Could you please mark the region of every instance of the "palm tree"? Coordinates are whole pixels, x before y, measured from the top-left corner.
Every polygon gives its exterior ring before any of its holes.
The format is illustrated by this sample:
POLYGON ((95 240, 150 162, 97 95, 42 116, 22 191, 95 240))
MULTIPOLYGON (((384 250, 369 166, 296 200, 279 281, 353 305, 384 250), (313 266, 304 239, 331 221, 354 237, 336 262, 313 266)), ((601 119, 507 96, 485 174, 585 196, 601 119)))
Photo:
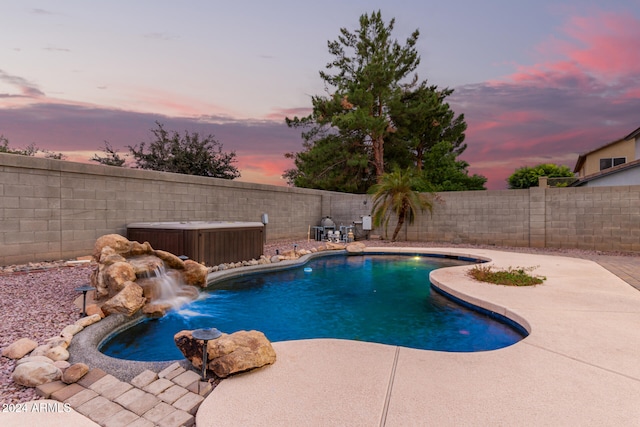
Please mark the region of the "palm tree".
POLYGON ((383 174, 378 183, 371 187, 370 191, 373 195, 372 199, 373 203, 372 211, 373 223, 375 227, 384 226, 386 236, 388 223, 393 213, 399 218, 392 237, 392 241, 396 240, 398 234, 406 219, 411 225, 418 211, 432 210, 434 197, 433 193, 420 193, 414 190, 415 188, 424 187, 425 183, 410 169, 403 170, 396 168, 391 172, 383 174))

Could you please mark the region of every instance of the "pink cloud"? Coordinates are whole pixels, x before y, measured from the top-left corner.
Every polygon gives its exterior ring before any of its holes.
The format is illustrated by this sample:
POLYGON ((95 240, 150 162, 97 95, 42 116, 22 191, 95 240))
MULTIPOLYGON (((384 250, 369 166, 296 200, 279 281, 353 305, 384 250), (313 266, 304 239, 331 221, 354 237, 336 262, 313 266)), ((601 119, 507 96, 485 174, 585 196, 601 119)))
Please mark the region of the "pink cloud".
POLYGON ((175 117, 197 117, 202 116, 204 110, 210 115, 221 117, 241 117, 240 113, 212 103, 204 102, 198 99, 177 94, 174 92, 159 91, 155 88, 151 89, 147 89, 136 87, 132 87, 129 92, 134 94, 133 97, 134 101, 124 101, 125 107, 134 111, 147 112, 154 112, 175 117))
MULTIPOLYGON (((475 122, 473 125, 474 131, 479 132, 486 131, 497 128, 501 125, 498 121, 485 121, 483 122, 475 122)), ((469 127, 471 127, 471 121, 467 120, 469 127)))
MULTIPOLYGON (((517 68, 520 70, 507 78, 514 82, 522 84, 529 84, 547 87, 564 87, 570 84, 581 88, 588 91, 594 83, 593 78, 586 73, 574 63, 566 61, 559 61, 561 62, 539 64, 532 66, 521 66, 517 68)), ((499 85, 502 83, 495 83, 494 84, 499 85)))
POLYGON ((525 122, 532 122, 544 118, 544 116, 541 112, 531 111, 521 110, 523 111, 509 111, 501 113, 498 118, 500 122, 510 121, 525 122))
POLYGON ((293 162, 289 159, 284 158, 283 154, 263 155, 253 155, 245 153, 238 153, 238 162, 237 166, 241 170, 242 176, 239 180, 241 181, 268 184, 282 186, 286 186, 287 182, 282 177, 283 172, 293 166, 293 162))
POLYGON ((631 88, 626 91, 622 94, 621 95, 621 99, 640 99, 640 87, 636 87, 638 88, 631 88))
POLYGON ((575 16, 570 18, 560 30, 564 38, 551 37, 536 49, 546 58, 540 63, 530 66, 522 66, 509 79, 516 82, 535 82, 548 84, 568 76, 578 79, 585 87, 589 84, 591 76, 604 84, 614 84, 628 76, 640 73, 640 19, 630 15, 607 12, 598 12, 590 16, 575 16))
POLYGON ((589 17, 572 17, 565 29, 566 33, 577 41, 585 45, 584 49, 575 46, 566 50, 565 54, 580 66, 605 78, 613 78, 625 75, 629 73, 640 73, 640 20, 632 16, 605 12, 589 17))

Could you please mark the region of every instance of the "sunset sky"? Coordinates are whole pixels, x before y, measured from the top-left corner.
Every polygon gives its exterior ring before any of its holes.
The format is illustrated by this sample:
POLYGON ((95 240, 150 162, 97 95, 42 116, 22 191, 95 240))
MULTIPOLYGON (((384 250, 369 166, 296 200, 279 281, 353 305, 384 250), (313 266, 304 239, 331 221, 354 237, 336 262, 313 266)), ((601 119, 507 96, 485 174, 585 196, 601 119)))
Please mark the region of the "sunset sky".
POLYGON ((470 172, 488 176, 488 189, 506 189, 506 178, 518 167, 546 162, 564 164, 573 169, 578 154, 620 138, 640 127, 640 0, 566 0, 517 2, 512 0, 462 0, 458 2, 333 0, 320 2, 279 0, 224 2, 197 0, 180 2, 147 0, 95 2, 83 0, 0 2, 0 134, 9 139, 11 148, 22 148, 33 143, 39 148, 66 154, 69 160, 86 162, 108 142, 124 155, 127 146, 150 140, 155 120, 165 124, 165 129, 213 134, 227 152, 235 149, 243 181, 285 185, 280 175, 293 165, 283 153, 301 150, 300 132, 286 128, 283 118, 310 113, 310 96, 325 93, 319 73, 331 59, 326 42, 337 38, 340 28, 357 29, 359 16, 380 9, 386 22, 396 17, 394 36, 403 43, 413 30, 420 29, 418 77, 438 86, 456 89, 449 102, 456 113, 464 113, 468 126, 466 140, 468 148, 461 158, 470 163, 470 172))

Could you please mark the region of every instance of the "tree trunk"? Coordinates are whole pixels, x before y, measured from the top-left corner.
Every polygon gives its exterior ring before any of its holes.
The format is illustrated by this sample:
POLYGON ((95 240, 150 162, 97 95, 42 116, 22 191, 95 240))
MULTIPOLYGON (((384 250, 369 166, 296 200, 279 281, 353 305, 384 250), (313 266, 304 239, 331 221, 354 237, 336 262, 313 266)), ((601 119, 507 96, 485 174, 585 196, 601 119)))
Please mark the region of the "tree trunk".
POLYGON ((398 222, 395 229, 391 240, 395 242, 401 228, 404 223, 406 214, 406 209, 403 207, 399 214, 398 222))
POLYGON ((382 135, 376 136, 373 140, 373 150, 374 162, 376 174, 377 182, 380 182, 380 178, 384 173, 384 139, 382 135))
POLYGON ((420 147, 419 146, 416 150, 416 169, 420 172, 422 172, 423 168, 423 162, 424 150, 420 147))

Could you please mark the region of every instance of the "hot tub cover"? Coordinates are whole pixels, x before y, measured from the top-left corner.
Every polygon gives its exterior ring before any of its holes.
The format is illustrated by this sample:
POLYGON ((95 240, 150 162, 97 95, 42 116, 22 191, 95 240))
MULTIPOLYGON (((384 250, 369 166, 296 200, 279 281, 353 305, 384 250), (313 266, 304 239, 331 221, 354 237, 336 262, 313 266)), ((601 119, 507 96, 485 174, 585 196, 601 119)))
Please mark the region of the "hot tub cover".
POLYGON ((185 230, 210 229, 220 229, 265 227, 261 222, 222 221, 176 221, 174 222, 141 222, 128 224, 127 228, 167 229, 185 230))

